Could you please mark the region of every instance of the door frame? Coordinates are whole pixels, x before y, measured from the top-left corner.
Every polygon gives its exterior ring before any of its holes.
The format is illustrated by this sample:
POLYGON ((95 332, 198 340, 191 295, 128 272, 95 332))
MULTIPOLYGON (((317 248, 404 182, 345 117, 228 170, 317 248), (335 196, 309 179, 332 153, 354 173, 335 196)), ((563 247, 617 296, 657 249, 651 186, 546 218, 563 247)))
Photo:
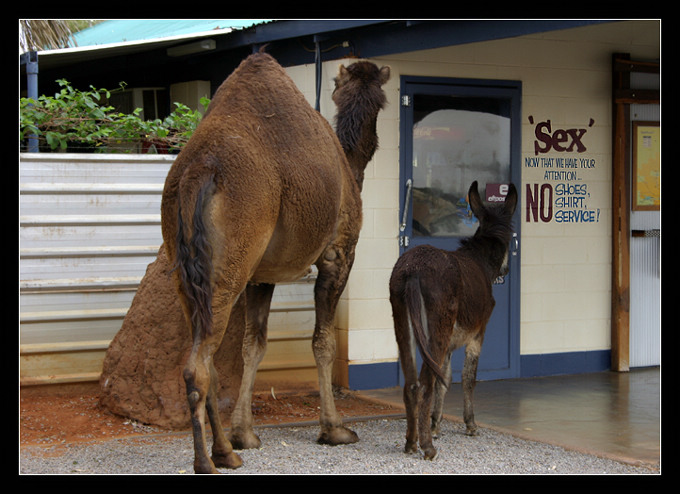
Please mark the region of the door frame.
POLYGON ((640 62, 632 60, 629 53, 613 53, 612 58, 612 104, 613 108, 612 125, 612 252, 611 317, 611 370, 625 373, 630 370, 629 354, 630 334, 630 231, 631 186, 629 175, 631 159, 630 140, 631 125, 630 112, 630 104, 660 104, 660 90, 643 90, 631 88, 630 73, 635 72, 660 73, 660 64, 656 62, 640 62))
MULTIPOLYGON (((520 314, 521 228, 522 191, 521 158, 521 109, 522 81, 473 79, 444 77, 401 75, 400 80, 399 114, 400 118, 399 156, 400 166, 399 219, 401 224, 407 191, 404 178, 411 175, 411 164, 407 162, 407 156, 412 156, 412 120, 409 116, 409 105, 413 105, 413 94, 424 88, 444 94, 445 89, 454 87, 462 96, 509 97, 511 104, 511 165, 510 170, 511 180, 516 186, 520 198, 513 219, 513 225, 518 241, 516 255, 510 256, 510 269, 513 275, 509 277, 510 286, 508 359, 509 365, 508 369, 486 371, 480 368, 478 374, 478 380, 490 380, 520 377, 520 314)), ((400 230, 400 256, 405 251, 400 230)), ((411 221, 412 211, 409 207, 405 221, 411 221)))

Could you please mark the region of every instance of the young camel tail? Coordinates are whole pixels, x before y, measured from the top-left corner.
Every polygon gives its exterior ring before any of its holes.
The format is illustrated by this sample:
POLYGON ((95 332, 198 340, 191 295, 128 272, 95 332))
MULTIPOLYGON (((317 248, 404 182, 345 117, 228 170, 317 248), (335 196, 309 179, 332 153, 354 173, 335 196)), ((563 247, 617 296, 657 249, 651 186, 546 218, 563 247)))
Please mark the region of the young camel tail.
POLYGON ((442 415, 443 399, 451 380, 450 354, 459 347, 466 346, 462 380, 464 399, 464 420, 468 435, 475 435, 477 430, 473 412, 472 396, 476 380, 477 366, 487 324, 495 304, 491 289, 495 279, 508 273, 508 253, 512 232, 512 217, 517 204, 517 191, 511 183, 504 204, 485 206, 480 198, 475 180, 468 193, 470 207, 480 224, 474 235, 462 241, 462 245, 457 251, 446 251, 427 245, 418 246, 402 255, 394 266, 390 281, 390 301, 392 306, 395 332, 405 381, 403 396, 407 418, 405 453, 417 452, 419 442, 425 459, 435 459, 437 451, 431 442, 438 433, 442 415), (416 361, 416 346, 420 349, 424 362, 419 377, 416 361))
POLYGON ((341 445, 359 440, 354 432, 344 427, 333 400, 331 374, 335 354, 334 313, 352 265, 362 219, 361 191, 364 169, 377 147, 376 118, 387 100, 381 87, 389 78, 389 67, 380 68, 363 60, 340 69, 332 99, 337 104, 336 131, 309 104, 281 66, 270 55, 260 52, 245 59, 217 90, 198 128, 169 171, 162 197, 162 231, 168 257, 176 263, 173 275, 184 313, 193 337, 192 348, 183 372, 191 416, 195 451, 194 470, 198 473, 217 473, 217 467, 238 468, 243 462, 233 449, 256 448, 261 442, 253 430, 251 400, 256 370, 266 348, 268 314, 275 283, 294 281, 307 274, 314 263, 319 270, 314 290, 316 318, 312 347, 318 370, 321 401, 319 442, 341 445), (244 369, 238 400, 233 411, 230 438, 223 431, 217 408, 217 376, 212 359, 222 339, 234 304, 239 297, 246 297, 245 339, 231 344, 242 345, 244 369), (211 456, 206 445, 205 418, 206 409, 214 437, 211 456))

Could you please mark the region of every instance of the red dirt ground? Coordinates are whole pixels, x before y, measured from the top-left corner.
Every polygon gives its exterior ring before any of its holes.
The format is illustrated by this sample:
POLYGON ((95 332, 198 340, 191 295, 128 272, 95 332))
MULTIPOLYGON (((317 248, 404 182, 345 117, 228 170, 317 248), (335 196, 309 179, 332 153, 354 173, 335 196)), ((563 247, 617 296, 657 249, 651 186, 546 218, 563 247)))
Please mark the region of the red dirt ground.
MULTIPOLYGON (((55 445, 86 441, 111 439, 125 436, 169 432, 176 432, 156 426, 141 424, 127 418, 115 415, 99 406, 99 386, 94 383, 63 386, 21 388, 20 405, 20 446, 31 445, 55 445)), ((256 392, 253 397, 253 412, 255 425, 293 423, 318 421, 319 405, 319 392, 312 390, 287 390, 278 392, 274 390, 256 392)), ((401 411, 386 404, 374 403, 356 396, 352 391, 341 390, 336 393, 336 406, 343 417, 358 417, 397 414, 401 411)))

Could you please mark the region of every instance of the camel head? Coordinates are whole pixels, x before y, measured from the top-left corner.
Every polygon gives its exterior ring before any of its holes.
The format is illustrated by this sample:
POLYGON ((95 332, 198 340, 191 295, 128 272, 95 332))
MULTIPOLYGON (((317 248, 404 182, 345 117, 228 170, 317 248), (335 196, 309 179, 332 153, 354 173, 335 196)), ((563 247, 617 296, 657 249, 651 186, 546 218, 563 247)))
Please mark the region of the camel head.
POLYGON ((373 63, 366 61, 358 61, 348 66, 340 65, 338 74, 334 79, 335 87, 332 98, 340 110, 348 97, 364 96, 378 106, 376 113, 383 107, 386 101, 385 95, 381 88, 390 78, 390 66, 384 66, 380 69, 373 63))
POLYGON ((358 61, 348 66, 340 65, 332 97, 337 107, 336 121, 336 134, 341 144, 360 188, 363 181, 364 170, 377 148, 378 142, 376 130, 376 122, 379 111, 385 106, 387 99, 382 87, 390 78, 390 66, 379 68, 373 63, 366 61, 358 61))

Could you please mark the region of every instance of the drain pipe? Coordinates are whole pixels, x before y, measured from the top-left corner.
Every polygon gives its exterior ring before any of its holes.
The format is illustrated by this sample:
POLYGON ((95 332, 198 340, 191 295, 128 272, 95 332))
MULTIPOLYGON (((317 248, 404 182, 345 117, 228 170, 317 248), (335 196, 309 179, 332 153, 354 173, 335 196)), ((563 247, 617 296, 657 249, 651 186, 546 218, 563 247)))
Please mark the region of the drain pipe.
MULTIPOLYGON (((35 51, 29 51, 26 55, 27 92, 27 97, 37 101, 38 97, 38 53, 35 51)), ((28 152, 35 153, 39 152, 38 143, 38 138, 34 135, 28 136, 28 152)))
POLYGON ((315 110, 320 112, 320 99, 322 76, 322 63, 321 58, 320 39, 318 35, 314 35, 315 51, 315 59, 316 81, 316 95, 315 110))

